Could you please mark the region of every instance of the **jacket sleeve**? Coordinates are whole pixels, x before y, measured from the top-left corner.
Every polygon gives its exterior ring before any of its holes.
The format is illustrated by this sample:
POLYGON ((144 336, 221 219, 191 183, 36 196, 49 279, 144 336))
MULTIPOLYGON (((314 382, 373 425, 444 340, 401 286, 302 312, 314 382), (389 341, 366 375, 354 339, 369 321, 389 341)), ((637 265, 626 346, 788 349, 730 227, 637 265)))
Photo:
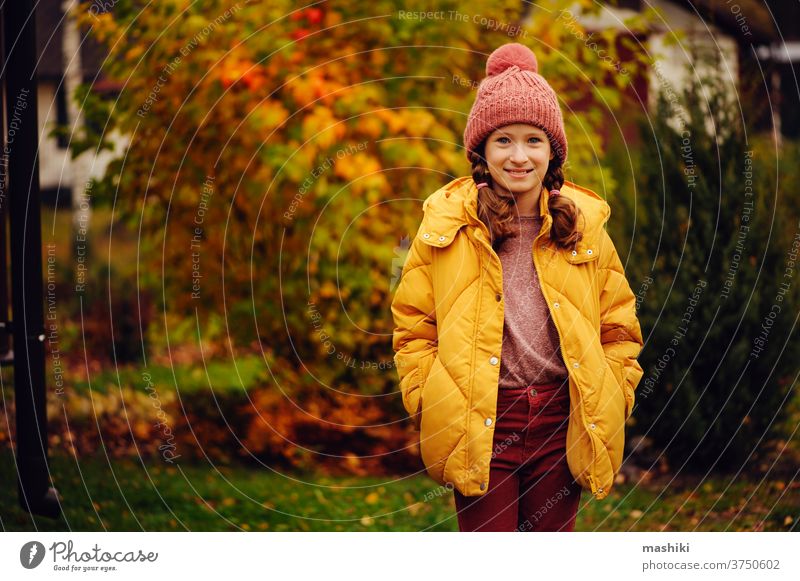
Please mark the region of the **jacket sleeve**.
POLYGON ((636 314, 635 297, 626 278, 623 267, 614 245, 607 231, 603 229, 598 276, 600 283, 600 338, 606 360, 622 389, 626 399, 626 418, 630 415, 634 401, 634 392, 643 375, 643 370, 637 360, 643 346, 641 328, 636 314))
POLYGON ((422 403, 421 391, 438 350, 438 339, 431 272, 431 248, 415 236, 409 250, 391 306, 395 326, 393 336, 394 359, 400 380, 400 388, 404 407, 411 417, 416 429, 420 427, 422 403))

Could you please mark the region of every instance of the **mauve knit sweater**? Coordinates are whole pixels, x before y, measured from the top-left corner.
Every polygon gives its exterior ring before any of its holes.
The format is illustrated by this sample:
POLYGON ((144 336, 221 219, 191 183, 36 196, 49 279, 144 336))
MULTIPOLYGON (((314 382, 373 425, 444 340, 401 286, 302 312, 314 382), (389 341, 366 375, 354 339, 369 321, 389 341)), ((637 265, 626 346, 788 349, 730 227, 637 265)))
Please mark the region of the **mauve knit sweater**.
POLYGON ((503 291, 505 296, 504 327, 500 365, 499 388, 522 387, 537 383, 562 382, 569 376, 560 351, 559 337, 541 290, 532 255, 533 242, 542 225, 542 216, 519 216, 520 231, 518 236, 505 239, 496 250, 503 269, 503 291))

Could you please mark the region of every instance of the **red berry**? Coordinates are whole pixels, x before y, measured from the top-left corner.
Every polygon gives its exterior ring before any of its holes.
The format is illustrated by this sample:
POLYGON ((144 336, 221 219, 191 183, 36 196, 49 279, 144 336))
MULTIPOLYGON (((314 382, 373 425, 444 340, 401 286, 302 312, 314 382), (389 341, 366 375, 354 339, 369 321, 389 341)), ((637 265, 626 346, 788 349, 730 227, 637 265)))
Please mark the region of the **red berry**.
POLYGON ((310 24, 318 24, 322 21, 323 17, 323 11, 318 8, 313 8, 306 10, 307 15, 307 19, 310 24))

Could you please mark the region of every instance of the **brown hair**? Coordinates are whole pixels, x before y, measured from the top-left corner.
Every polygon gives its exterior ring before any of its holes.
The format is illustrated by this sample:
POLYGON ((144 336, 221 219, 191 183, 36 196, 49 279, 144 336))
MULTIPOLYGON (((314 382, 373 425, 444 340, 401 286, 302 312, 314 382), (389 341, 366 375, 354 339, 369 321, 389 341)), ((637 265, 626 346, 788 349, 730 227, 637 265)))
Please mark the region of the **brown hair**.
MULTIPOLYGON (((489 185, 478 190, 477 208, 478 216, 486 225, 489 231, 491 244, 496 248, 504 239, 518 236, 514 215, 515 200, 513 194, 502 190, 498 191, 492 188, 492 179, 485 157, 486 138, 476 149, 468 154, 472 167, 472 176, 476 184, 484 182, 489 185)), ((549 197, 548 205, 553 221, 549 236, 550 240, 558 247, 566 249, 573 249, 583 236, 577 225, 581 212, 572 199, 562 195, 549 197)), ((562 168, 556 155, 550 163, 542 185, 549 190, 559 189, 563 186, 564 180, 562 168)))

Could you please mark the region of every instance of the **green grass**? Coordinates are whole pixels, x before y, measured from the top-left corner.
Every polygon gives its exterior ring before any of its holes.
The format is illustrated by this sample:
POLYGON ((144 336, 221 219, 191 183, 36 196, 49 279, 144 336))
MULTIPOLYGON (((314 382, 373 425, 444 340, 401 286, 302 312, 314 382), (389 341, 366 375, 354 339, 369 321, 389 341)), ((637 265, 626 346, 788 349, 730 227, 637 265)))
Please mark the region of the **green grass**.
MULTIPOLYGON (((57 520, 31 516, 18 507, 15 488, 7 484, 7 493, 0 496, 0 523, 5 531, 128 531, 132 530, 159 531, 181 530, 204 531, 457 531, 452 493, 428 494, 439 489, 426 475, 402 478, 380 477, 330 477, 290 475, 264 468, 180 464, 173 466, 160 462, 143 463, 132 459, 106 461, 99 455, 76 463, 72 457, 59 455, 51 459, 51 470, 62 498, 64 515, 57 520)), ((584 492, 576 529, 582 531, 684 531, 793 530, 800 511, 797 492, 772 481, 757 488, 757 482, 740 479, 725 490, 728 480, 718 478, 705 480, 690 497, 694 483, 652 484, 645 486, 618 485, 604 502, 591 501, 584 492)), ((8 484, 15 481, 14 459, 9 451, 0 452, 0 478, 8 484)))
MULTIPOLYGON (((243 390, 248 391, 253 387, 262 386, 268 382, 268 372, 262 355, 243 355, 237 357, 235 363, 229 359, 209 361, 207 364, 166 366, 152 365, 147 368, 153 384, 175 390, 176 383, 182 395, 208 391, 211 386, 216 394, 243 390)), ((94 391, 105 393, 109 390, 116 390, 120 385, 144 392, 146 384, 142 377, 143 367, 139 364, 108 368, 92 374, 91 385, 94 391)), ((89 381, 71 381, 70 389, 80 393, 89 392, 89 381)))
MULTIPOLYGON (((435 530, 454 530, 456 525, 451 506, 452 495, 435 497, 428 503, 423 498, 435 485, 425 477, 404 478, 354 477, 307 477, 254 468, 202 465, 171 465, 161 462, 145 464, 131 459, 106 461, 100 458, 82 459, 79 464, 69 456, 60 455, 51 459, 51 470, 62 498, 63 517, 55 520, 42 517, 32 517, 18 507, 15 493, 0 495, 0 518, 4 531, 59 530, 92 531, 98 530, 119 531, 139 530, 152 531, 192 530, 197 531, 335 531, 414 530, 429 528, 435 530)), ((15 482, 14 459, 7 450, 0 455, 0 478, 7 483, 15 482)))

